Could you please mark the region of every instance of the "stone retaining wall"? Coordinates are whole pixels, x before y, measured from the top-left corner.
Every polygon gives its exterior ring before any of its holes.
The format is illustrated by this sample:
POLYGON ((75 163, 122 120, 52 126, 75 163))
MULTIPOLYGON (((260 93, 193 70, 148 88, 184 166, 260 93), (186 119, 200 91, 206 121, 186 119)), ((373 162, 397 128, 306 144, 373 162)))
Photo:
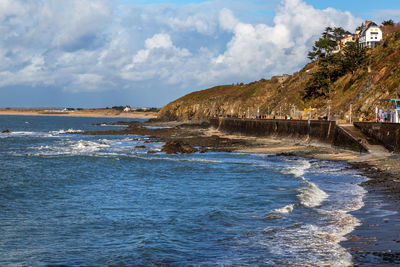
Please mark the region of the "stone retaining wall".
POLYGON ((381 123, 359 122, 355 122, 354 125, 362 131, 366 135, 376 141, 385 146, 388 150, 396 152, 400 152, 400 124, 388 123, 381 123))
POLYGON ((303 139, 307 138, 311 141, 316 141, 356 151, 367 151, 360 144, 339 127, 336 126, 336 122, 334 121, 282 120, 263 120, 247 119, 225 118, 212 118, 210 122, 213 127, 224 132, 248 136, 265 137, 284 137, 294 139, 303 139))

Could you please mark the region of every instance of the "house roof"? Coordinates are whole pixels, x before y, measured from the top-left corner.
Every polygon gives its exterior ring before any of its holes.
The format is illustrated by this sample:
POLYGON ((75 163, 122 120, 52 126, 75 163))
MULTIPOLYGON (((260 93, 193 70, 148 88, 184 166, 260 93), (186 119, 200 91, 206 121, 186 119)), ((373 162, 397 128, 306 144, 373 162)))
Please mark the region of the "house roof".
POLYGON ((360 36, 363 36, 368 29, 372 27, 378 27, 378 26, 375 22, 369 21, 367 21, 365 26, 363 28, 360 33, 360 36))

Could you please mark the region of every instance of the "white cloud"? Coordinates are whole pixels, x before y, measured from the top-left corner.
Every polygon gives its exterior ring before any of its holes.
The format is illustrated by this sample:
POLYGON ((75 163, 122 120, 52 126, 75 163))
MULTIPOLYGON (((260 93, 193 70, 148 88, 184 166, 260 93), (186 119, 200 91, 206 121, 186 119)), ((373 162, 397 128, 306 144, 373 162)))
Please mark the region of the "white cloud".
POLYGON ((211 0, 207 2, 180 7, 168 5, 133 6, 115 7, 114 1, 98 0, 72 0, 68 1, 30 0, 2 0, 0 6, 0 86, 4 88, 14 85, 23 85, 27 86, 52 84, 56 87, 73 92, 138 88, 145 82, 157 85, 154 91, 175 87, 186 88, 184 92, 218 84, 255 80, 277 74, 293 72, 306 63, 307 51, 326 26, 341 26, 351 31, 362 22, 347 12, 343 12, 330 8, 323 10, 316 9, 300 0, 282 0, 276 8, 273 21, 266 17, 263 22, 254 23, 246 17, 240 17, 243 11, 259 11, 256 1, 211 0))
POLYGON ((233 31, 239 22, 234 16, 233 12, 230 10, 226 8, 225 8, 220 11, 219 20, 220 25, 223 30, 233 31))
POLYGON ((180 68, 185 61, 190 59, 191 53, 186 49, 181 49, 174 46, 169 35, 160 33, 153 36, 145 41, 145 49, 139 50, 136 55, 133 56, 132 62, 126 65, 123 72, 121 74, 121 78, 134 81, 147 80, 153 78, 160 78, 169 83, 177 82, 175 79, 175 71, 180 71, 175 69, 176 67, 180 68))
POLYGON ((360 19, 354 18, 349 12, 342 12, 334 9, 318 10, 310 6, 299 0, 284 0, 278 8, 274 20, 274 26, 263 24, 253 25, 240 22, 233 17, 232 13, 225 10, 221 11, 221 16, 225 22, 222 24, 225 29, 233 31, 234 35, 231 41, 227 44, 227 48, 225 52, 215 57, 211 66, 211 76, 216 81, 224 77, 226 80, 230 77, 236 77, 244 79, 256 79, 267 76, 295 71, 303 65, 306 61, 307 52, 310 48, 313 42, 320 34, 326 26, 341 26, 347 29, 352 30, 361 23, 360 19), (234 25, 233 30, 227 26, 234 25))
POLYGON ((146 40, 145 43, 146 48, 150 50, 152 49, 159 48, 168 48, 172 47, 172 42, 170 36, 166 34, 156 34, 151 38, 146 40))

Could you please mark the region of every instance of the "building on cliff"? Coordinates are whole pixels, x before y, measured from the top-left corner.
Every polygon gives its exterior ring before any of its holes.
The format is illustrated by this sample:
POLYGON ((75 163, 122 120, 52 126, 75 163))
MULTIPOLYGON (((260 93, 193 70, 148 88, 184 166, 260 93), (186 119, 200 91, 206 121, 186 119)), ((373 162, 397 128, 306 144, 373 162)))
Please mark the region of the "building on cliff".
POLYGON ((352 34, 352 33, 347 31, 342 35, 341 39, 337 41, 337 45, 332 53, 335 54, 340 52, 348 45, 356 42, 356 34, 352 34))
POLYGON ((377 46, 383 38, 382 31, 377 24, 371 21, 366 21, 359 34, 359 46, 363 48, 373 48, 377 46))

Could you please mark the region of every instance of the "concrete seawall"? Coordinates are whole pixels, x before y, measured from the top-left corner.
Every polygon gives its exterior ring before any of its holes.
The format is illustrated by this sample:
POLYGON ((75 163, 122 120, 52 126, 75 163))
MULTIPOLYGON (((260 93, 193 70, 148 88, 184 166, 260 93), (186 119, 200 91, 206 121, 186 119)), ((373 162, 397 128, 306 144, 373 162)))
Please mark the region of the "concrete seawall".
POLYGON ((381 123, 359 122, 355 122, 354 125, 361 130, 364 134, 378 143, 386 147, 389 151, 393 151, 399 153, 400 151, 400 124, 386 123, 381 123))
POLYGON ((314 141, 332 145, 339 147, 356 151, 367 151, 361 144, 345 131, 336 125, 336 121, 318 121, 296 120, 263 120, 247 119, 225 118, 213 118, 209 121, 213 127, 223 132, 248 136, 263 137, 281 137, 295 139, 306 139, 310 141, 314 141))

